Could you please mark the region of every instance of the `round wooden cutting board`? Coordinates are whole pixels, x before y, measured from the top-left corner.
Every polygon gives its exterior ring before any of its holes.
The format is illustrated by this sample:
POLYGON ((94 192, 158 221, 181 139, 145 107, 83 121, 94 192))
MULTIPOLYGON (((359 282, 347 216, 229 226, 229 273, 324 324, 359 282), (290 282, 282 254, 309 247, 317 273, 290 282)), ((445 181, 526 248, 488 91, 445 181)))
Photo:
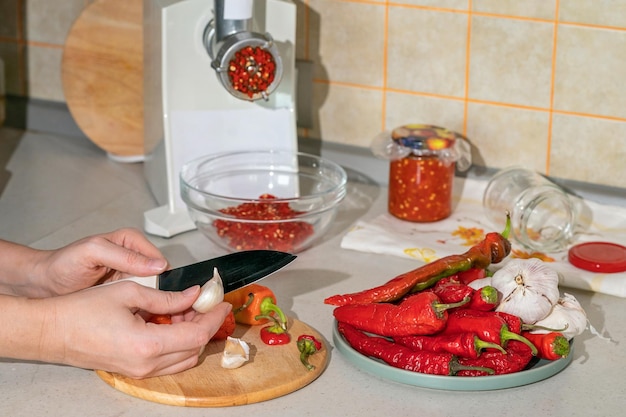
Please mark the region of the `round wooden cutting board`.
POLYGON ((84 9, 73 25, 65 42, 62 63, 62 79, 65 98, 70 111, 77 124, 90 140, 114 157, 131 159, 140 157, 144 154, 143 143, 143 1, 114 0, 97 0, 84 9))
POLYGON ((261 341, 259 335, 260 327, 238 325, 233 337, 240 338, 250 344, 250 361, 236 369, 225 369, 220 366, 220 360, 226 341, 209 342, 196 367, 177 374, 138 380, 103 371, 95 371, 104 381, 116 389, 136 397, 163 404, 192 407, 220 407, 250 404, 272 399, 288 394, 306 386, 323 373, 329 361, 328 344, 317 331, 299 320, 290 320, 288 331, 293 339, 288 345, 270 346, 261 341), (296 339, 303 334, 311 334, 324 343, 322 350, 309 357, 309 362, 316 367, 310 371, 300 362, 296 339))

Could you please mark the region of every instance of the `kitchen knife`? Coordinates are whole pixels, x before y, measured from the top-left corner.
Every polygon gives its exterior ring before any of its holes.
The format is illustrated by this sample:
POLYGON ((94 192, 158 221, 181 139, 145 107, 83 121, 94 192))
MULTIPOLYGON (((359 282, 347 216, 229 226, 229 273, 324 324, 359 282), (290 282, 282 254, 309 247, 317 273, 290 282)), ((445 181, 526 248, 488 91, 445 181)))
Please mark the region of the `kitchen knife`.
POLYGON ((251 250, 232 253, 219 257, 169 270, 155 276, 126 278, 125 280, 131 280, 140 284, 166 291, 181 291, 194 285, 202 285, 213 277, 214 267, 218 271, 223 282, 225 294, 260 280, 277 271, 294 260, 296 256, 288 253, 268 250, 251 250))

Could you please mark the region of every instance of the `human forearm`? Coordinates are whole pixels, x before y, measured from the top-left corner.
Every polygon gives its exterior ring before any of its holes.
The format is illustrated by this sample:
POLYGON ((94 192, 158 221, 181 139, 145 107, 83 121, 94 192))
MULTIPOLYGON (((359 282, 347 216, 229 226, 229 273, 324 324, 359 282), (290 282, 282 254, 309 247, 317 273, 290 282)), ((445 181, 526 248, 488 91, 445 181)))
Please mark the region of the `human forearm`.
POLYGON ((45 274, 36 272, 41 261, 45 256, 46 252, 10 242, 0 240, 0 294, 17 295, 32 297, 42 297, 50 295, 49 291, 45 289, 40 281, 45 274))
POLYGON ((53 352, 59 350, 54 346, 55 342, 49 336, 55 332, 48 325, 52 313, 49 308, 50 304, 45 303, 44 300, 32 299, 4 295, 0 295, 0 309, 2 313, 3 324, 0 328, 0 357, 6 357, 15 359, 54 362, 58 361, 58 355, 53 352))

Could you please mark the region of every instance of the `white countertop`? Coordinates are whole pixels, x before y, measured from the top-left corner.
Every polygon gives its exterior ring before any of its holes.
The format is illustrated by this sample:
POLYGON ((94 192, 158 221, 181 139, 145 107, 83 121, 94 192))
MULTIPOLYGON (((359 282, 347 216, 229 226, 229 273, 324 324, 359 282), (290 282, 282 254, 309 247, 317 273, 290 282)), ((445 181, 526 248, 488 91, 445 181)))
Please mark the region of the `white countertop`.
MULTIPOLYGON (((332 345, 332 307, 323 304, 323 299, 332 294, 350 292, 378 284, 415 267, 415 262, 394 257, 368 254, 341 249, 339 245, 343 234, 358 218, 371 218, 385 211, 386 189, 366 181, 367 176, 351 170, 352 181, 334 226, 322 244, 300 254, 297 260, 265 281, 276 293, 287 314, 307 323, 322 333, 332 348, 330 364, 324 373, 310 385, 289 395, 261 403, 227 408, 188 408, 163 405, 132 397, 116 390, 106 384, 92 371, 62 366, 0 359, 0 415, 8 416, 198 416, 377 416, 386 412, 398 416, 477 416, 496 415, 513 417, 543 415, 558 416, 621 415, 626 401, 626 385, 621 368, 626 361, 626 349, 620 344, 626 337, 626 299, 569 289, 581 302, 594 326, 614 342, 595 337, 588 331, 575 339, 572 363, 558 375, 530 385, 495 391, 458 392, 427 389, 395 383, 361 371, 346 360, 332 345)), ((2 128, 0 132, 0 237, 41 248, 55 248, 87 235, 127 226, 142 228, 144 211, 156 205, 145 183, 141 164, 122 164, 111 161, 89 141, 2 128)), ((223 254, 196 230, 168 239, 150 238, 176 266, 223 254)))

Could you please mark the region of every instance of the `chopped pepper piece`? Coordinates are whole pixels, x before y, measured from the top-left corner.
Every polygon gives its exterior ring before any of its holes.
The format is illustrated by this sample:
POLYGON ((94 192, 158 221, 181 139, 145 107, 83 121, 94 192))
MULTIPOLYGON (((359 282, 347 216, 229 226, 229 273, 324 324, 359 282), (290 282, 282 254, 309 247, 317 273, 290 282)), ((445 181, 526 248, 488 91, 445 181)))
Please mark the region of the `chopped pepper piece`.
POLYGON ((316 353, 322 349, 322 343, 313 336, 311 335, 304 334, 299 336, 297 340, 297 346, 300 353, 300 359, 304 366, 309 370, 315 369, 315 366, 309 363, 308 357, 316 353))

